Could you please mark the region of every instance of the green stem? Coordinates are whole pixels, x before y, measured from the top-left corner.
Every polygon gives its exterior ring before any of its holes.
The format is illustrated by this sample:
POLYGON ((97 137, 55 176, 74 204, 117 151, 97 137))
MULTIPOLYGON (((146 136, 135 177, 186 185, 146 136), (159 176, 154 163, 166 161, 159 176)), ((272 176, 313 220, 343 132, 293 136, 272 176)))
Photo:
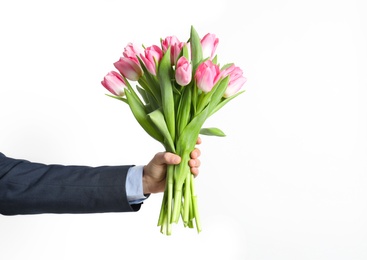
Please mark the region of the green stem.
POLYGON ((168 180, 167 178, 168 184, 168 201, 167 206, 168 210, 167 215, 169 224, 170 223, 172 223, 172 197, 173 193, 174 177, 174 165, 168 165, 167 168, 168 180))
POLYGON ((166 213, 163 217, 163 223, 162 223, 160 232, 163 234, 167 235, 167 231, 168 227, 167 222, 167 216, 166 213))
POLYGON ((174 165, 168 165, 167 168, 166 187, 164 193, 158 222, 158 226, 161 226, 161 232, 166 235, 171 235, 172 229, 171 225, 172 221, 171 222, 172 214, 172 199, 174 180, 174 165))
POLYGON ((194 213, 196 224, 198 234, 199 233, 201 232, 201 224, 198 210, 197 197, 195 194, 194 179, 193 175, 191 175, 191 195, 193 207, 193 215, 194 213))
POLYGON ((185 185, 184 202, 183 219, 184 223, 187 224, 189 220, 189 216, 191 195, 190 190, 191 192, 190 185, 190 179, 191 181, 190 175, 192 174, 188 173, 185 181, 185 185))
MULTIPOLYGON (((162 226, 164 223, 164 217, 166 214, 166 207, 168 196, 167 197, 167 193, 165 190, 163 197, 161 205, 160 213, 157 226, 162 226)), ((166 186, 167 188, 167 185, 166 186)))
POLYGON ((167 168, 168 179, 167 180, 168 185, 167 188, 167 206, 167 225, 166 235, 171 235, 172 211, 172 200, 174 181, 174 175, 175 169, 174 165, 168 165, 167 168))
POLYGON ((178 223, 179 218, 180 214, 180 210, 182 202, 182 188, 181 186, 179 187, 175 187, 174 196, 174 202, 172 216, 172 222, 177 223, 178 223))
POLYGON ((191 198, 190 203, 189 207, 190 205, 189 213, 190 211, 189 218, 190 222, 192 222, 192 221, 195 217, 194 212, 192 200, 192 194, 193 194, 191 190, 191 198))

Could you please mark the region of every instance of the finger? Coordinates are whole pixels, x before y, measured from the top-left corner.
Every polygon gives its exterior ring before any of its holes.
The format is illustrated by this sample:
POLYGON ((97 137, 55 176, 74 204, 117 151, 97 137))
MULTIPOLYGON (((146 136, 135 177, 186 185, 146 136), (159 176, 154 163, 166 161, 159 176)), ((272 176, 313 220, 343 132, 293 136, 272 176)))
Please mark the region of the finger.
POLYGON ((179 164, 181 161, 181 157, 173 153, 167 152, 163 153, 162 154, 162 159, 161 163, 164 164, 179 164))
POLYGON ((194 176, 194 177, 198 176, 199 172, 199 168, 193 167, 192 169, 191 167, 191 172, 194 176))
POLYGON ((202 162, 198 159, 190 159, 189 162, 189 166, 192 168, 196 168, 200 167, 201 163, 202 162))
POLYGON ((201 144, 202 142, 202 141, 201 137, 198 137, 196 144, 201 144))
POLYGON ((197 159, 201 154, 201 153, 200 149, 196 148, 191 152, 191 154, 190 155, 192 159, 197 159))

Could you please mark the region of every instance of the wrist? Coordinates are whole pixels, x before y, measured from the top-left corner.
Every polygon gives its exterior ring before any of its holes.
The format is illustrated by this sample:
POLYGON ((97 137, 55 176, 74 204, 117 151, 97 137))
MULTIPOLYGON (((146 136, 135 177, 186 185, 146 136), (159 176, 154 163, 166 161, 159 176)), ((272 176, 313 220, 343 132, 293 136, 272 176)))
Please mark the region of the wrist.
POLYGON ((143 193, 146 194, 156 193, 163 192, 165 187, 165 178, 161 179, 162 178, 158 178, 152 173, 153 171, 147 165, 143 167, 142 183, 143 185, 143 193))
POLYGON ((146 171, 146 167, 148 166, 145 166, 143 167, 142 180, 143 194, 149 194, 151 193, 149 189, 149 182, 148 179, 147 181, 148 177, 145 173, 146 171))

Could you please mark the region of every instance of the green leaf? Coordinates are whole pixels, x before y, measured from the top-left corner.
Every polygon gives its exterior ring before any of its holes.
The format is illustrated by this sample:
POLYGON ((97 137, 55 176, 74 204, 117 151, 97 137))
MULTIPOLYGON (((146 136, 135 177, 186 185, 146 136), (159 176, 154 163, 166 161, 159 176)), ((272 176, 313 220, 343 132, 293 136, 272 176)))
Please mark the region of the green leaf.
POLYGON ((110 97, 124 102, 127 103, 127 102, 126 98, 122 97, 109 94, 105 94, 105 95, 110 97))
POLYGON ((187 125, 184 129, 180 136, 179 136, 176 147, 178 155, 182 155, 184 153, 191 152, 193 149, 195 145, 201 129, 207 117, 209 111, 209 107, 206 107, 203 111, 196 115, 187 125))
POLYGON ((162 106, 164 117, 170 134, 172 139, 175 140, 175 105, 173 93, 173 88, 171 78, 173 74, 173 70, 171 65, 170 54, 170 46, 163 56, 160 62, 158 69, 158 80, 160 87, 162 106))
POLYGON ((208 116, 210 116, 217 106, 221 101, 226 90, 229 82, 229 76, 228 76, 221 80, 220 79, 220 83, 214 88, 213 89, 214 93, 213 93, 210 101, 208 106, 210 107, 209 109, 208 116))
POLYGON ((207 117, 208 111, 208 107, 201 112, 192 119, 185 128, 182 133, 179 137, 177 141, 176 148, 176 153, 181 156, 182 162, 178 165, 176 165, 176 170, 174 178, 178 186, 182 186, 185 180, 187 174, 185 174, 189 169, 187 162, 189 160, 189 156, 190 152, 194 149, 196 143, 200 132, 200 130, 207 117))
POLYGON ((207 105, 211 107, 209 112, 209 114, 211 110, 213 110, 220 101, 223 96, 226 89, 228 85, 229 80, 229 76, 227 76, 227 77, 217 82, 210 92, 206 93, 204 93, 204 92, 200 94, 199 99, 197 103, 197 108, 196 113, 200 113, 207 105))
POLYGON ((137 84, 136 88, 139 93, 143 99, 145 103, 148 103, 149 101, 147 93, 145 89, 138 85, 137 84))
POLYGON ((160 132, 164 137, 163 145, 165 146, 166 150, 171 152, 175 152, 175 147, 172 139, 170 134, 163 114, 161 110, 159 109, 156 110, 148 114, 148 116, 160 132))
MULTIPOLYGON (((150 103, 150 105, 152 108, 153 109, 148 112, 150 112, 160 107, 161 107, 161 105, 160 96, 156 97, 153 93, 151 88, 147 82, 145 78, 141 77, 138 82, 140 85, 141 89, 143 89, 146 97, 143 99, 150 103)), ((155 88, 159 87, 157 81, 157 86, 153 87, 155 88)), ((141 94, 140 90, 138 88, 139 93, 141 94)), ((161 93, 157 94, 160 95, 160 94, 161 93)))
POLYGON ((150 73, 147 69, 143 61, 138 57, 140 65, 143 70, 144 74, 138 81, 141 86, 148 92, 152 95, 153 95, 156 100, 156 101, 159 105, 161 103, 160 96, 160 89, 159 84, 155 76, 150 73))
POLYGON ((194 28, 195 27, 191 26, 190 38, 191 56, 192 54, 191 62, 192 60, 193 71, 196 71, 196 69, 200 62, 202 61, 203 57, 201 42, 201 40, 197 32, 194 28))
POLYGON ((154 128, 148 120, 144 105, 141 102, 137 97, 136 93, 135 93, 128 90, 125 92, 127 99, 127 101, 133 114, 135 118, 145 131, 152 137, 158 141, 162 143, 163 143, 164 139, 162 135, 154 128))
POLYGON ((192 93, 191 95, 192 89, 191 85, 184 87, 177 111, 177 135, 181 134, 188 123, 190 119, 191 111, 191 101, 192 93))
POLYGON ((182 52, 182 56, 184 56, 188 61, 190 57, 189 50, 187 44, 185 44, 182 49, 181 52, 182 52))
POLYGON ((136 88, 139 93, 142 97, 145 103, 146 112, 149 113, 159 108, 158 104, 156 102, 155 98, 151 95, 148 93, 147 93, 145 89, 139 86, 136 86, 136 88))
POLYGON ((200 134, 210 136, 215 136, 222 137, 227 136, 218 128, 214 128, 215 127, 211 128, 203 128, 200 130, 200 134))
POLYGON ((221 71, 222 71, 232 66, 234 64, 232 63, 227 63, 229 64, 225 64, 225 65, 221 67, 221 71))
POLYGON ((214 109, 213 109, 208 117, 215 113, 216 112, 220 109, 226 104, 233 99, 239 95, 245 92, 245 90, 244 90, 242 91, 241 91, 232 96, 228 97, 229 98, 225 98, 223 97, 222 99, 214 109))

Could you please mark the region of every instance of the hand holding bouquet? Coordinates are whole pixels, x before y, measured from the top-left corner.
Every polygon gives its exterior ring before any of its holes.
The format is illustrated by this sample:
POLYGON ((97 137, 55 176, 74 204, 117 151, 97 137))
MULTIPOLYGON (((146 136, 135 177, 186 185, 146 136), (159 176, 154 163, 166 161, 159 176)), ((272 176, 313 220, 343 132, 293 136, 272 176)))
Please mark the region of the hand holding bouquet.
POLYGON ((128 105, 137 121, 148 134, 163 145, 166 151, 175 153, 181 156, 182 160, 180 164, 167 166, 166 186, 162 202, 158 223, 163 234, 170 235, 172 231, 172 223, 178 223, 180 217, 186 227, 192 228, 196 226, 197 231, 201 232, 201 227, 195 190, 194 179, 188 164, 190 153, 195 147, 199 134, 219 136, 225 136, 219 128, 202 128, 206 120, 231 100, 242 93, 241 89, 246 80, 241 69, 232 63, 220 67, 215 53, 218 43, 218 38, 213 34, 208 33, 201 39, 195 29, 191 26, 190 37, 187 42, 180 42, 176 36, 170 36, 160 40, 160 46, 154 45, 142 48, 130 42, 125 48, 122 56, 114 65, 118 72, 114 71, 109 72, 102 81, 102 85, 112 93, 111 97, 121 100, 128 105), (135 87, 130 84, 136 82, 135 87))

